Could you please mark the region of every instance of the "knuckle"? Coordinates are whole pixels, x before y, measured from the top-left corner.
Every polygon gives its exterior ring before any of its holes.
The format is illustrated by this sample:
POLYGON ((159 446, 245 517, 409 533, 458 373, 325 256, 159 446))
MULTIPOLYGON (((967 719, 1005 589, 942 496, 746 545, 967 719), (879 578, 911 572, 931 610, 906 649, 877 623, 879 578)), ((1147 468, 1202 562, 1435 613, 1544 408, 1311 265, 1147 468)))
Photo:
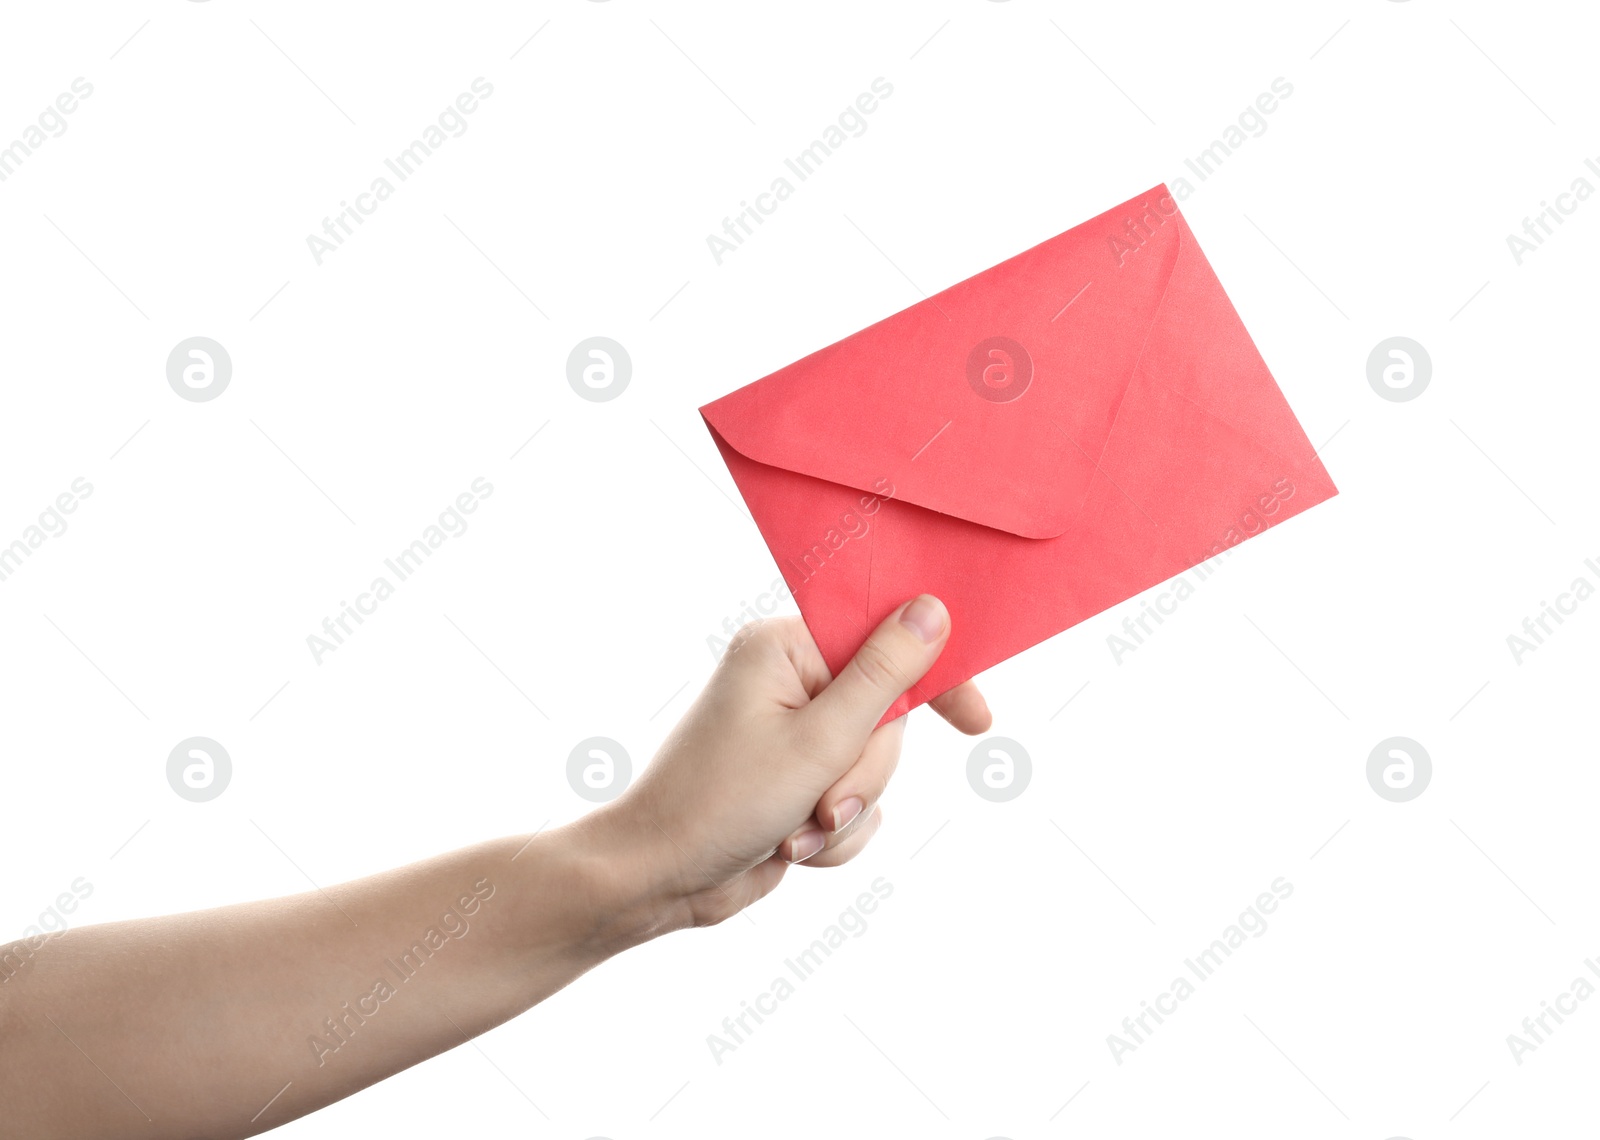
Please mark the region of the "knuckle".
POLYGON ((891 653, 874 637, 866 642, 853 659, 852 665, 874 691, 887 695, 897 695, 907 687, 903 672, 899 669, 891 653))
POLYGON ((733 663, 743 660, 740 655, 751 649, 761 650, 776 643, 779 633, 774 622, 762 618, 744 624, 734 633, 724 652, 723 661, 733 663))

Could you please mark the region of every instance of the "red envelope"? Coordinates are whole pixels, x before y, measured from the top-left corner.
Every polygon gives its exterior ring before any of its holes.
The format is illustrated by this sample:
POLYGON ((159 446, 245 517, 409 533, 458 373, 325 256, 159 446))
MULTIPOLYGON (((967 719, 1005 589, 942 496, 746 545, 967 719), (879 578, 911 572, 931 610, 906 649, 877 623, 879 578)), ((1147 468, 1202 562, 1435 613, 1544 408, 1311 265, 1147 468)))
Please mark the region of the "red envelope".
POLYGON ((953 617, 950 642, 928 675, 889 709, 889 720, 1015 654, 1204 561, 1337 492, 1164 184, 1118 207, 699 409, 829 667, 837 675, 874 627, 902 602, 924 591, 941 597, 953 617))

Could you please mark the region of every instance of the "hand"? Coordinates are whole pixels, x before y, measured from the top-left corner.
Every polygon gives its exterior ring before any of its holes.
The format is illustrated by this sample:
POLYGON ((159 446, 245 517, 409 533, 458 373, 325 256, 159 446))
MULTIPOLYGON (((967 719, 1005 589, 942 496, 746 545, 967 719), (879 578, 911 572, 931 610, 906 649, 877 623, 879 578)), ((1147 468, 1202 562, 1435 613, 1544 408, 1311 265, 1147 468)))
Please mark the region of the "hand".
MULTIPOLYGON (((65 939, 0 947, 0 1095, 8 1136, 98 1138, 248 1136, 323 1107, 515 1017, 617 952, 675 928, 720 922, 775 888, 790 865, 835 866, 856 856, 879 826, 878 802, 897 762, 904 721, 876 727, 895 699, 923 677, 949 639, 949 616, 940 601, 924 595, 894 610, 835 680, 800 620, 770 621, 741 631, 711 681, 632 789, 574 823, 536 834, 505 836, 392 870, 290 897, 171 916, 77 928, 65 939), (105 1087, 108 1072, 125 1081, 148 1125, 129 1124, 130 1103, 105 1087), (420 987, 408 981, 433 954, 420 987), (207 1080, 195 1081, 195 1057, 203 1057, 207 1080)), ((968 682, 932 702, 958 729, 982 733, 991 720, 982 698, 968 682)))
MULTIPOLYGON (((666 909, 662 925, 708 925, 724 920, 776 888, 790 864, 829 868, 849 861, 865 847, 882 822, 879 801, 899 759, 905 718, 876 727, 892 702, 924 676, 949 640, 950 617, 940 600, 925 594, 898 607, 873 633, 837 679, 832 678, 805 625, 796 617, 746 625, 733 640, 712 679, 637 782, 620 798, 589 817, 589 825, 628 837, 620 846, 632 852, 635 874, 666 909)), ((970 735, 986 731, 992 719, 984 699, 970 680, 930 702, 951 724, 970 735)))

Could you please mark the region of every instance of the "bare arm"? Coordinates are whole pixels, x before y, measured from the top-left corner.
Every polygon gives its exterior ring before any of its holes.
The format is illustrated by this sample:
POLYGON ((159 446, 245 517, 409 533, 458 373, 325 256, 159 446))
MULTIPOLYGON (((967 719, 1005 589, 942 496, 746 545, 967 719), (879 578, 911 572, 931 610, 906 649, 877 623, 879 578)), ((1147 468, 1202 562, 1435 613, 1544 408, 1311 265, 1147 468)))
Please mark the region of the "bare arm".
POLYGON ((25 956, 23 947, 8 948, 18 969, 0 988, 0 1102, 20 1137, 246 1137, 315 1110, 466 1040, 528 1009, 613 953, 689 921, 689 915, 641 877, 628 884, 611 869, 629 865, 626 840, 597 819, 544 834, 491 841, 403 868, 312 893, 194 913, 84 928, 47 941, 25 956))
MULTIPOLYGON (((226 1139, 253 1135, 304 1115, 458 1044, 525 1011, 613 954, 669 930, 720 922, 774 889, 790 865, 836 866, 856 856, 879 826, 877 803, 898 758, 904 719, 875 727, 890 703, 925 673, 949 636, 944 608, 931 600, 907 617, 895 610, 838 680, 832 679, 800 621, 768 622, 742 633, 692 709, 628 793, 576 823, 544 834, 500 839, 321 891, 188 914, 82 928, 38 945, 0 950, 0 1095, 7 1128, 32 1138, 226 1139)), ((983 732, 990 720, 981 697, 969 683, 941 697, 936 706, 964 731, 983 732)))

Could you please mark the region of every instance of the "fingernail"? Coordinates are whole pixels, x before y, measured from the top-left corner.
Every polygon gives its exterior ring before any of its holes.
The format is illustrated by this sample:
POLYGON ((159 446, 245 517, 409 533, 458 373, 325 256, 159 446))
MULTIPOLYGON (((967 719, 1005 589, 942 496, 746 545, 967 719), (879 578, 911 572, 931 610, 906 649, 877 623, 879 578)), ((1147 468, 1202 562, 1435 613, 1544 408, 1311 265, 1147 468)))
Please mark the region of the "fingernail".
POLYGON ((901 622, 913 631, 922 642, 931 643, 937 640, 944 632, 947 622, 945 610, 941 602, 930 595, 923 594, 913 600, 902 613, 901 622))
POLYGON ((852 796, 839 804, 833 809, 833 831, 838 832, 851 823, 863 810, 864 804, 861 798, 852 796))
POLYGON ((787 861, 792 864, 801 863, 817 854, 825 846, 826 838, 822 830, 813 828, 803 833, 792 842, 790 855, 787 861))

